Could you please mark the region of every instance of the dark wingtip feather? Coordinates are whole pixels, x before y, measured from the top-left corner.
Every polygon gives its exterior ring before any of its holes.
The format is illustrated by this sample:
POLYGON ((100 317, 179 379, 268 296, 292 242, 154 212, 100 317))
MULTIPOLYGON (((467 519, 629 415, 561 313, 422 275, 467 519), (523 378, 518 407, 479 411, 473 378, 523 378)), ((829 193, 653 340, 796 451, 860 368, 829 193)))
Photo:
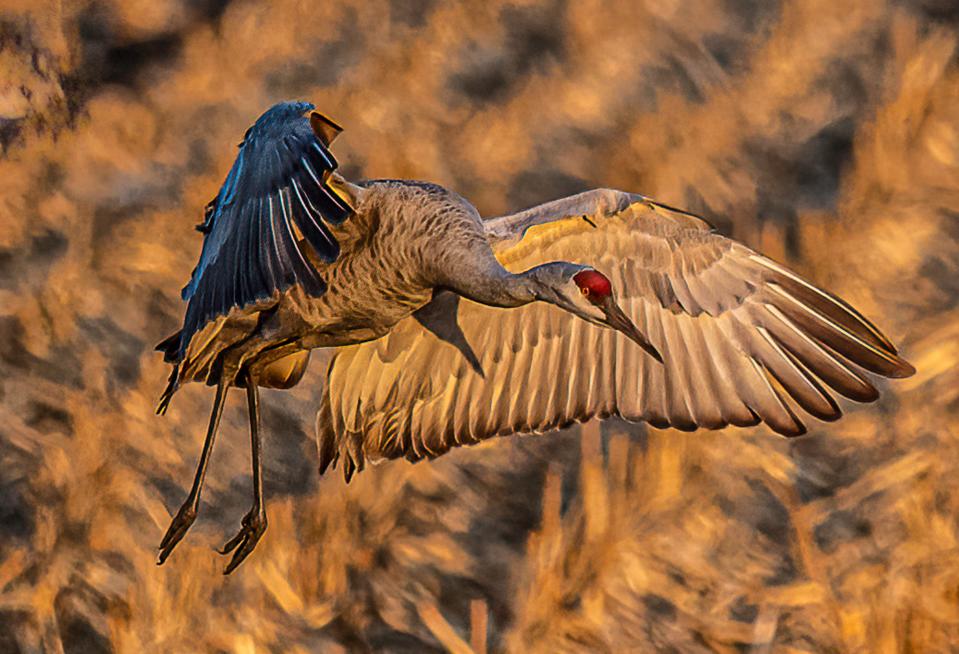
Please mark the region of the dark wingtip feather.
POLYGON ((784 429, 774 428, 775 432, 787 438, 795 438, 803 436, 808 433, 808 429, 806 425, 800 421, 796 421, 798 422, 797 428, 791 430, 789 429, 784 429))
POLYGON ((806 300, 793 294, 793 290, 787 286, 775 281, 768 284, 767 288, 776 296, 775 306, 801 327, 808 334, 837 352, 859 366, 873 373, 887 377, 896 377, 907 376, 911 366, 903 360, 892 350, 878 343, 865 332, 846 323, 852 314, 845 313, 842 319, 824 310, 821 305, 806 300))
POLYGON ((860 403, 867 404, 872 403, 878 400, 880 396, 879 390, 870 384, 866 391, 856 394, 845 394, 846 397, 860 403))
MULTIPOLYGON (((787 407, 787 411, 791 420, 792 424, 766 421, 768 425, 777 433, 788 438, 793 438, 805 435, 808 431, 807 427, 804 423, 795 413, 792 409, 787 407)), ((782 403, 786 406, 785 402, 782 403)))
POLYGON ((897 355, 897 350, 893 343, 883 334, 879 328, 846 301, 831 292, 820 289, 784 267, 764 257, 758 259, 771 275, 773 281, 786 289, 798 299, 833 321, 844 327, 864 341, 877 348, 893 355, 897 355))
POLYGON ((918 371, 911 363, 900 357, 896 356, 895 358, 896 366, 893 368, 888 376, 892 378, 907 378, 912 376, 918 371))

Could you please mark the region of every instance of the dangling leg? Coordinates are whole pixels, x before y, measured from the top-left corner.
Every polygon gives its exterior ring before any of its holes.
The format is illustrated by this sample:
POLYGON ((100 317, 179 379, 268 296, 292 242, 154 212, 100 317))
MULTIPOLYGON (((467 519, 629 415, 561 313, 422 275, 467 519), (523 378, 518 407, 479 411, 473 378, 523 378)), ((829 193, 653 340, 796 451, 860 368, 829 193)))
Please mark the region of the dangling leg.
POLYGON ((159 547, 158 565, 163 564, 191 526, 196 518, 202 486, 222 413, 224 400, 229 387, 229 383, 224 376, 218 383, 208 429, 190 494, 173 519, 159 547))
POLYGON ((224 570, 224 574, 230 574, 253 550, 267 528, 267 519, 263 499, 262 470, 260 453, 261 445, 259 426, 258 385, 248 370, 243 373, 247 392, 251 434, 253 487, 254 491, 254 503, 247 515, 241 520, 242 527, 238 534, 226 543, 220 553, 227 554, 236 549, 231 560, 224 570))

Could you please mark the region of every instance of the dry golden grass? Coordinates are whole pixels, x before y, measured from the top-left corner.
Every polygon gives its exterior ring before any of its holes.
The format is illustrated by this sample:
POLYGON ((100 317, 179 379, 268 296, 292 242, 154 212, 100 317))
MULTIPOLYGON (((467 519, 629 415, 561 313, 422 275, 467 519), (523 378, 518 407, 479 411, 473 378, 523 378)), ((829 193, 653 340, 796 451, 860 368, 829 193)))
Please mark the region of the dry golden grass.
POLYGON ((121 1, 39 3, 0 1, 0 652, 624 652, 959 652, 959 126, 959 14, 948 1, 722 0, 442 3, 402 0, 368 3, 121 1), (155 546, 187 490, 211 399, 208 388, 186 388, 163 420, 151 412, 167 373, 150 346, 174 329, 183 311, 176 294, 196 260, 201 240, 191 228, 224 175, 242 131, 268 104, 291 97, 309 98, 348 128, 336 148, 348 177, 422 177, 453 187, 490 215, 597 185, 630 189, 703 212, 725 230, 843 294, 879 324, 918 368, 916 377, 887 385, 883 400, 869 408, 848 405, 845 419, 788 442, 760 429, 682 435, 611 422, 544 438, 504 438, 418 465, 395 461, 366 471, 347 487, 337 476, 317 480, 311 428, 322 380, 321 360, 295 391, 265 393, 270 531, 251 558, 228 579, 213 548, 228 537, 247 508, 249 485, 245 419, 237 397, 227 410, 199 522, 165 567, 154 566, 155 546))

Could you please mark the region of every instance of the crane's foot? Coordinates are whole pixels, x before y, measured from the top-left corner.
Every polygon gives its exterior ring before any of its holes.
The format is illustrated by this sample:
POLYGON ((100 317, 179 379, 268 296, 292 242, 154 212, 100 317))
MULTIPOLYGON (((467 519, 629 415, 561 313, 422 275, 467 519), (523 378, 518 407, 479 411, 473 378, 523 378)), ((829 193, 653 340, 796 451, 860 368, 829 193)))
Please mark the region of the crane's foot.
POLYGON ((162 565, 195 521, 197 514, 195 506, 189 500, 183 504, 172 521, 160 544, 157 565, 162 565))
POLYGON ((231 560, 224 570, 223 574, 228 575, 240 565, 254 549, 267 528, 267 520, 266 513, 260 506, 254 506, 241 522, 241 529, 234 537, 227 542, 219 552, 225 555, 236 550, 231 560))

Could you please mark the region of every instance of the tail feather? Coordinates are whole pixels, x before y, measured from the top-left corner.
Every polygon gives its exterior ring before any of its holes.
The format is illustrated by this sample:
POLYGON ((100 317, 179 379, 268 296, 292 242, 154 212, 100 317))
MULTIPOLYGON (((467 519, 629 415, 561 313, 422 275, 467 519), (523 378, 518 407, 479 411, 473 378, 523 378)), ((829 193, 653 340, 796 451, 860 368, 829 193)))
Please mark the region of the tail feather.
POLYGON ((156 345, 155 351, 163 352, 165 362, 173 364, 173 368, 169 377, 167 385, 159 400, 156 410, 156 415, 164 415, 174 394, 179 386, 179 374, 180 352, 181 339, 182 331, 178 331, 156 345))
POLYGON ((174 394, 178 390, 179 384, 179 364, 174 364, 173 368, 169 377, 167 385, 159 400, 156 410, 156 415, 163 415, 165 414, 174 394))
POLYGON ((167 338, 155 346, 155 351, 163 352, 164 356, 164 362, 176 364, 179 360, 179 355, 181 343, 181 339, 182 331, 178 331, 167 338))

